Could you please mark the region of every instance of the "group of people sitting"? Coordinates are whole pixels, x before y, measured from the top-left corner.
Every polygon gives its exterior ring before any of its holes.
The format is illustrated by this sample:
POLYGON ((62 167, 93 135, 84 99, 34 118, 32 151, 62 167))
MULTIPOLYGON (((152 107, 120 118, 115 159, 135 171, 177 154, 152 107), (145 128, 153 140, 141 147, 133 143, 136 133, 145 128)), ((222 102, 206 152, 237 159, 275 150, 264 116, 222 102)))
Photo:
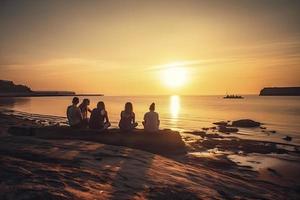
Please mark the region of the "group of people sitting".
MULTIPOLYGON (((97 102, 97 107, 92 110, 89 107, 90 103, 90 99, 83 99, 82 103, 78 107, 79 101, 79 97, 74 97, 72 101, 72 105, 68 106, 67 111, 67 115, 68 121, 70 126, 74 128, 86 128, 88 127, 92 129, 97 129, 102 131, 108 129, 111 125, 109 120, 108 113, 105 108, 105 105, 103 101, 97 102), (88 117, 88 113, 90 113, 90 118, 88 117)), ((138 124, 135 119, 135 114, 133 111, 133 106, 131 102, 127 102, 124 109, 120 115, 119 128, 123 131, 128 131, 132 130, 138 126, 138 124)), ((157 112, 155 112, 155 103, 152 103, 149 108, 149 112, 144 115, 144 120, 142 123, 144 126, 145 131, 150 132, 155 132, 159 130, 159 126, 160 122, 159 120, 159 116, 157 112)))

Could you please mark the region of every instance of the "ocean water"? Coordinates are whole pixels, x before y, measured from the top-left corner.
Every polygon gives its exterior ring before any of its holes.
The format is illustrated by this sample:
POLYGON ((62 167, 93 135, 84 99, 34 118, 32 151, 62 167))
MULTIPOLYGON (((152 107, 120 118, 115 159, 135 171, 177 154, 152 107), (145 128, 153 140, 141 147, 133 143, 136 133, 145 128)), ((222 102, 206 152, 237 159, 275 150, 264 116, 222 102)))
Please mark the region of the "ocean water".
MULTIPOLYGON (((267 130, 263 132, 261 128, 249 129, 241 129, 236 135, 240 137, 287 143, 300 144, 300 97, 275 97, 247 96, 243 99, 223 99, 222 96, 177 96, 133 96, 129 97, 123 96, 86 97, 91 101, 90 109, 94 108, 98 101, 104 101, 113 127, 117 127, 118 122, 120 118, 120 113, 123 109, 125 103, 129 101, 133 103, 134 109, 139 127, 142 128, 141 123, 143 119, 144 113, 148 111, 148 107, 152 102, 156 102, 156 109, 160 116, 161 124, 161 128, 167 128, 183 132, 188 131, 200 130, 204 127, 208 127, 215 126, 211 123, 222 120, 252 119, 263 123, 267 130), (293 139, 290 143, 281 139, 287 135, 291 136, 293 139), (276 133, 272 133, 268 131, 276 131, 276 133)), ((66 107, 71 104, 72 97, 31 97, 29 98, 0 98, 0 108, 13 110, 22 112, 54 116, 59 116, 60 121, 66 121, 66 107)), ((81 100, 85 97, 80 97, 81 100)))

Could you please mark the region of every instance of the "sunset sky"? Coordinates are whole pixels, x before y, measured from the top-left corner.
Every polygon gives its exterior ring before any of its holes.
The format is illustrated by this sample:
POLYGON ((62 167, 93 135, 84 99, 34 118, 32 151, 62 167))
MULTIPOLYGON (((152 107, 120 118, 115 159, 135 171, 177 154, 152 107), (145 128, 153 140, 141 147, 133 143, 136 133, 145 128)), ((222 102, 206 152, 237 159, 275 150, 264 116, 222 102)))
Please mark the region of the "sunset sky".
POLYGON ((0 79, 12 80, 19 84, 25 84, 36 90, 70 90, 87 93, 103 93, 107 95, 141 95, 170 94, 197 95, 234 93, 241 94, 257 94, 264 86, 300 86, 300 1, 252 0, 221 0, 217 1, 183 0, 150 0, 105 0, 72 1, 65 0, 37 1, 25 0, 21 1, 9 0, 0 0, 0 79), (172 84, 173 79, 179 80, 179 84, 172 84), (175 67, 174 72, 168 70, 175 67))

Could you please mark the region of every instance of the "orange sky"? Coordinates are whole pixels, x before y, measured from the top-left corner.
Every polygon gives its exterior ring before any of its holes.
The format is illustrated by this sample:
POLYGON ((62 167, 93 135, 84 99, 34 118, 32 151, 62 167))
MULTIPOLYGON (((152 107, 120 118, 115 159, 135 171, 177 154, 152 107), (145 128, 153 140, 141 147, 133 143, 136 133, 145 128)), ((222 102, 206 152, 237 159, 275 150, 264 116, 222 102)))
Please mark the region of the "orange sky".
POLYGON ((179 1, 115 1, 13 1, 0 1, 0 79, 6 79, 29 85, 33 90, 72 90, 78 92, 97 92, 109 95, 142 95, 165 94, 184 94, 188 95, 238 93, 243 94, 258 93, 261 88, 267 86, 300 86, 300 18, 299 14, 300 6, 300 1, 262 1, 258 0, 240 1, 199 1, 193 0, 179 1), (179 87, 172 88, 164 84, 162 77, 162 71, 172 63, 177 63, 187 71, 187 81, 179 87))

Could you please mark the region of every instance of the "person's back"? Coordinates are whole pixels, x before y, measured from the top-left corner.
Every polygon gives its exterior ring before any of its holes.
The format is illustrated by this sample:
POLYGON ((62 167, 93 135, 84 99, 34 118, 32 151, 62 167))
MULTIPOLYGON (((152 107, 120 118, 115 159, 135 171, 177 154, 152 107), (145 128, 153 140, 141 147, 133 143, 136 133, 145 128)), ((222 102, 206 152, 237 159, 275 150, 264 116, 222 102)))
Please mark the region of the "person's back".
POLYGON ((124 111, 122 111, 120 115, 121 117, 119 124, 119 126, 120 128, 125 130, 127 129, 131 129, 133 122, 134 117, 134 113, 127 113, 124 111))
POLYGON ((159 130, 159 116, 157 112, 151 111, 149 112, 147 112, 144 117, 144 127, 145 131, 150 132, 155 132, 159 130))
POLYGON ((107 112, 105 109, 105 105, 103 101, 99 102, 98 101, 97 108, 93 109, 90 118, 89 123, 89 127, 93 129, 101 129, 103 130, 108 128, 112 124, 110 124, 107 112))
POLYGON ((93 129, 98 129, 103 127, 104 121, 104 113, 100 112, 103 111, 97 108, 95 108, 94 110, 93 108, 90 118, 89 123, 89 127, 93 129))
POLYGON ((145 114, 144 117, 144 121, 143 123, 145 131, 150 132, 157 132, 159 129, 159 123, 160 125, 159 117, 158 113, 154 111, 155 109, 155 105, 156 104, 152 103, 149 109, 150 111, 145 114))
POLYGON ((119 122, 119 126, 121 130, 125 131, 129 131, 133 129, 138 125, 135 121, 135 113, 133 112, 133 108, 132 103, 128 102, 125 104, 125 108, 124 111, 121 112, 120 116, 121 118, 119 122))
POLYGON ((67 110, 67 114, 68 122, 71 127, 80 127, 80 126, 82 122, 82 117, 80 109, 77 106, 78 102, 79 104, 79 99, 76 97, 74 97, 72 102, 73 104, 69 106, 68 106, 67 110))

